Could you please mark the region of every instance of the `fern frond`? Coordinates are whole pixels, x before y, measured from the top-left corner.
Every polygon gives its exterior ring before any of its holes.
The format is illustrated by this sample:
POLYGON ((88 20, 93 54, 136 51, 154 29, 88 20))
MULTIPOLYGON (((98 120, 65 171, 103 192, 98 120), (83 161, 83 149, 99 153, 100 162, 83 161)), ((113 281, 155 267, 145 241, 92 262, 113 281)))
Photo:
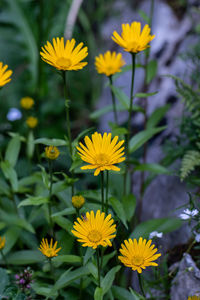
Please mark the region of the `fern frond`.
POLYGON ((181 181, 183 181, 195 168, 196 167, 200 165, 200 152, 191 150, 190 150, 188 151, 187 151, 182 160, 182 163, 180 171, 181 175, 181 181))

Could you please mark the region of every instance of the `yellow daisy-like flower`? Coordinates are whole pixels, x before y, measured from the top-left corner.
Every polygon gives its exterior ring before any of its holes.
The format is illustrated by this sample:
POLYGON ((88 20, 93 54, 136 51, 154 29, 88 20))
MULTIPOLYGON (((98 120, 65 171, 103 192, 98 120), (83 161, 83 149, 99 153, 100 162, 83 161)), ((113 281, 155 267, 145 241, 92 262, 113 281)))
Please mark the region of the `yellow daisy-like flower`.
POLYGON ((53 160, 57 159, 60 154, 60 153, 57 147, 55 146, 47 146, 49 147, 45 147, 45 155, 48 159, 53 160))
POLYGON ((38 119, 34 117, 31 116, 27 118, 26 123, 29 128, 35 128, 38 124, 38 119))
POLYGON ((150 30, 151 32, 150 26, 146 24, 141 33, 141 23, 139 22, 132 22, 131 25, 127 24, 122 24, 122 30, 121 37, 115 30, 113 33, 112 39, 126 51, 129 52, 133 53, 137 53, 144 50, 149 47, 151 46, 147 45, 154 39, 155 35, 150 35, 150 30))
POLYGON ((59 254, 56 254, 61 250, 61 246, 60 248, 57 248, 57 241, 56 241, 53 246, 53 241, 52 237, 49 245, 48 240, 43 238, 41 244, 40 243, 40 248, 38 248, 42 253, 44 255, 49 258, 55 257, 59 254))
POLYGON ((47 40, 47 44, 43 47, 42 46, 42 50, 40 53, 41 56, 44 61, 59 70, 67 71, 68 70, 77 70, 82 69, 86 64, 87 66, 87 62, 81 62, 88 54, 88 49, 87 47, 83 47, 83 43, 79 43, 75 48, 75 39, 69 40, 67 40, 65 44, 64 41, 64 37, 60 38, 56 37, 58 38, 53 38, 53 45, 49 42, 47 40))
POLYGON ((33 107, 34 103, 34 102, 33 98, 29 97, 23 97, 22 99, 21 97, 20 103, 21 107, 27 110, 31 109, 33 107))
POLYGON ((85 198, 83 196, 79 195, 76 195, 72 197, 72 205, 75 206, 73 207, 79 209, 83 207, 81 206, 83 206, 85 202, 85 198))
POLYGON ((200 300, 200 297, 195 295, 196 296, 192 296, 188 297, 188 300, 200 300))
POLYGON ((5 246, 5 237, 1 237, 0 235, 0 250, 2 250, 5 246))
POLYGON ((3 62, 0 62, 0 88, 7 84, 7 83, 11 81, 11 78, 10 78, 13 72, 11 70, 7 70, 8 66, 9 65, 4 65, 3 67, 3 62))
POLYGON ((111 142, 111 133, 104 133, 103 136, 99 133, 95 132, 92 136, 91 140, 87 135, 84 140, 86 145, 85 147, 81 142, 79 143, 80 147, 77 147, 78 153, 83 161, 84 161, 90 164, 80 168, 84 170, 89 169, 96 169, 93 176, 97 176, 101 171, 107 170, 120 171, 120 168, 115 166, 115 164, 119 163, 125 160, 125 157, 121 157, 125 154, 123 153, 124 147, 121 147, 125 140, 118 142, 118 136, 115 136, 111 142))
POLYGON ((154 254, 157 252, 157 248, 153 248, 156 246, 152 244, 150 239, 147 243, 147 241, 141 237, 140 237, 138 243, 136 239, 132 240, 133 239, 126 240, 125 239, 124 244, 121 244, 121 248, 119 251, 121 252, 122 256, 118 256, 119 260, 126 266, 132 268, 133 271, 137 270, 138 273, 141 273, 143 268, 144 269, 149 266, 157 266, 158 264, 154 262, 157 258, 161 256, 161 254, 154 254))
POLYGON ((94 216, 94 211, 88 212, 86 213, 86 217, 81 218, 77 218, 77 222, 75 222, 73 228, 72 233, 77 237, 79 242, 83 243, 82 246, 85 247, 91 247, 95 249, 100 245, 104 247, 108 246, 112 246, 111 242, 110 240, 116 236, 115 231, 116 233, 116 227, 110 213, 105 219, 105 213, 101 213, 99 209, 94 216))
POLYGON ((123 59, 122 58, 122 54, 120 53, 116 54, 116 52, 113 52, 107 51, 104 55, 100 54, 99 56, 95 57, 95 63, 96 69, 99 74, 105 74, 106 76, 110 76, 118 72, 121 72, 121 68, 125 63, 123 59))

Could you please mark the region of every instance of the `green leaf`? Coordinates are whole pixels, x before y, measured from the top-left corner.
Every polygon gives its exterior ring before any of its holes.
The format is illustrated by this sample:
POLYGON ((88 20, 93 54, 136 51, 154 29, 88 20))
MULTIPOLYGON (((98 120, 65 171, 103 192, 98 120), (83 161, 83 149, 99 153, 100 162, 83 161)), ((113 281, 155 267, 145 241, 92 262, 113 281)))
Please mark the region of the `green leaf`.
POLYGON ((147 74, 146 77, 147 75, 146 80, 147 84, 148 84, 153 80, 157 73, 157 61, 155 60, 151 60, 147 65, 147 71, 146 69, 147 74))
POLYGON ((7 259, 9 263, 9 264, 14 265, 22 265, 33 264, 41 262, 44 260, 44 257, 39 250, 21 250, 23 251, 18 251, 13 253, 9 255, 8 255, 7 259))
POLYGON ((97 267, 94 263, 90 261, 87 265, 88 271, 89 269, 90 274, 92 274, 92 276, 96 279, 94 280, 98 280, 98 271, 97 267))
POLYGON ((111 288, 114 298, 114 299, 119 300, 137 300, 127 289, 120 287, 116 286, 112 286, 112 288, 111 288))
POLYGON ((15 135, 10 141, 6 150, 5 157, 5 161, 8 161, 11 167, 13 167, 15 166, 18 159, 20 148, 21 143, 19 135, 15 135))
POLYGON ((32 284, 31 285, 31 286, 36 293, 37 295, 41 295, 46 297, 50 294, 50 292, 52 297, 56 297, 58 296, 58 292, 57 291, 53 292, 52 293, 51 292, 53 288, 53 285, 48 284, 48 288, 47 286, 43 286, 35 282, 32 284))
POLYGON ((28 158, 32 158, 34 151, 35 146, 34 141, 34 137, 32 129, 31 132, 30 130, 28 135, 27 142, 27 150, 26 148, 28 158))
POLYGON ((67 208, 59 212, 53 214, 52 217, 54 217, 66 215, 71 215, 76 214, 76 211, 74 207, 69 207, 71 208, 67 208))
POLYGON ((147 129, 152 128, 158 125, 159 123, 163 118, 167 112, 170 108, 171 107, 170 104, 167 104, 167 105, 157 108, 152 114, 147 121, 147 129))
POLYGON ((28 15, 24 13, 21 3, 17 0, 13 1, 14 0, 7 0, 8 3, 12 11, 13 15, 13 17, 11 21, 17 26, 23 35, 24 37, 24 42, 26 43, 27 47, 29 50, 27 53, 29 57, 29 61, 31 62, 30 66, 30 70, 32 75, 33 81, 33 85, 34 87, 37 81, 37 71, 39 55, 37 44, 37 42, 34 36, 33 31, 30 24, 29 23, 28 15))
POLYGON ((115 96, 120 102, 123 107, 127 110, 129 109, 129 105, 130 101, 129 97, 119 88, 115 86, 111 85, 110 86, 112 90, 115 95, 115 96))
POLYGON ((67 144, 66 140, 60 139, 56 139, 42 138, 38 138, 40 139, 36 139, 34 143, 37 144, 42 144, 48 146, 57 146, 55 147, 62 146, 67 146, 67 144))
POLYGON ((5 233, 4 235, 6 238, 6 242, 5 247, 3 251, 4 251, 4 254, 6 254, 11 250, 18 240, 20 235, 21 229, 21 228, 14 226, 13 226, 9 228, 8 229, 5 233))
POLYGON ((9 279, 7 273, 5 269, 0 268, 0 279, 1 277, 0 284, 0 295, 3 295, 3 293, 6 287, 9 283, 9 279))
POLYGON ((181 227, 182 226, 182 222, 181 220, 177 218, 173 218, 169 217, 170 218, 162 218, 154 219, 143 222, 136 226, 136 227, 132 233, 131 232, 130 238, 134 238, 138 239, 139 237, 148 238, 150 233, 155 230, 159 232, 167 233, 175 230, 181 227))
POLYGON ((88 247, 84 256, 83 261, 83 265, 86 265, 89 260, 93 255, 94 257, 95 251, 93 248, 88 247))
POLYGON ((134 152, 138 149, 149 140, 156 134, 162 131, 167 127, 164 126, 162 127, 152 128, 145 130, 142 131, 132 137, 129 144, 129 149, 130 153, 132 153, 134 152))
POLYGON ((59 262, 73 264, 81 264, 82 260, 80 256, 72 255, 60 255, 56 257, 54 257, 52 261, 55 262, 59 262))
POLYGON ((136 204, 136 197, 132 194, 128 195, 127 195, 123 197, 122 202, 126 217, 126 220, 129 221, 131 220, 135 212, 136 204))
POLYGON ((131 293, 134 297, 135 300, 144 300, 147 298, 145 298, 141 295, 135 291, 133 289, 129 288, 131 292, 131 293))
POLYGON ((159 92, 154 92, 150 93, 137 93, 133 96, 136 98, 146 98, 154 95, 158 93, 159 92))
POLYGON ((103 292, 102 288, 96 287, 94 295, 94 300, 103 300, 103 292))
POLYGON ((117 251, 114 251, 106 255, 104 254, 103 258, 103 262, 102 266, 105 267, 110 259, 112 259, 116 254, 117 256, 117 251))
POLYGON ((128 228, 126 220, 126 217, 125 212, 123 206, 120 201, 113 197, 109 198, 109 203, 110 201, 111 205, 115 212, 117 216, 122 222, 126 228, 128 228))
POLYGON ((126 128, 122 127, 114 127, 113 129, 112 127, 112 132, 113 136, 118 135, 124 135, 128 133, 128 130, 126 128))
POLYGON ((47 197, 37 196, 33 197, 35 196, 29 196, 28 198, 24 200, 19 203, 18 207, 25 206, 31 206, 29 205, 36 206, 41 205, 49 202, 49 199, 47 197))
POLYGON ((51 293, 53 293, 58 290, 66 287, 76 280, 82 278, 84 276, 85 276, 89 275, 89 271, 87 267, 82 267, 75 270, 71 271, 71 268, 64 272, 56 282, 54 286, 49 295, 50 297, 51 293))
POLYGON ((90 118, 94 120, 97 119, 103 115, 107 113, 112 111, 113 110, 113 106, 111 105, 107 105, 109 106, 106 106, 93 112, 90 114, 90 118))
POLYGON ((76 146, 81 138, 85 137, 85 136, 95 130, 95 127, 91 127, 91 128, 86 129, 82 131, 82 132, 78 134, 77 138, 73 141, 73 145, 76 146))
POLYGON ((170 173, 168 169, 159 164, 153 163, 144 163, 146 164, 141 164, 137 166, 134 167, 134 170, 137 171, 147 171, 158 174, 168 174, 170 173))
POLYGON ((65 230, 66 230, 71 234, 72 234, 71 232, 73 225, 69 220, 61 216, 55 216, 57 217, 53 217, 54 222, 59 225, 59 226, 65 230))
POLYGON ((115 274, 120 270, 121 266, 116 266, 112 268, 106 275, 102 281, 101 285, 103 292, 103 294, 106 294, 108 292, 112 285, 115 278, 115 274))
POLYGON ((5 178, 9 180, 12 187, 13 191, 18 191, 18 181, 17 174, 13 167, 10 165, 9 161, 2 161, 1 164, 2 171, 5 177, 5 178))
POLYGON ((142 10, 139 10, 138 13, 143 20, 148 24, 150 23, 150 19, 148 15, 142 10))

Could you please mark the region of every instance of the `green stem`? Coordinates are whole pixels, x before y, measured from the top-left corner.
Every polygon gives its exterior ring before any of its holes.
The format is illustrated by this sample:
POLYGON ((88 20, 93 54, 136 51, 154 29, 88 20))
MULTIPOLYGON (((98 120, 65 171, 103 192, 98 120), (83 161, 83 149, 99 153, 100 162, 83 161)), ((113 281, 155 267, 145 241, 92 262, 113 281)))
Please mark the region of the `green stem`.
POLYGON ((48 162, 49 164, 49 170, 50 180, 49 195, 49 199, 48 206, 49 218, 50 226, 52 233, 51 231, 53 238, 54 236, 54 234, 53 221, 51 216, 52 212, 51 201, 52 195, 53 179, 53 171, 52 162, 49 158, 48 162))
POLYGON ((101 196, 102 208, 103 213, 104 211, 104 171, 99 172, 101 173, 101 196))
POLYGON ((109 76, 110 85, 112 100, 113 110, 115 122, 117 125, 118 121, 117 118, 117 114, 116 105, 115 96, 111 87, 113 85, 113 81, 112 76, 113 75, 109 76))
POLYGON ((50 272, 54 279, 54 270, 51 258, 47 259, 49 260, 50 270, 50 272))
MULTIPOLYGON (((73 154, 72 150, 72 146, 71 129, 70 123, 69 108, 69 103, 70 99, 69 94, 67 87, 66 76, 66 71, 62 71, 63 82, 64 86, 64 93, 65 101, 66 113, 67 131, 68 138, 69 144, 69 148, 71 159, 72 162, 72 154, 73 154)), ((72 197, 74 194, 74 183, 72 183, 72 197)), ((72 178, 74 177, 74 172, 72 171, 71 170, 72 178)))
POLYGON ((6 258, 4 254, 2 248, 0 251, 6 267, 8 270, 8 263, 6 258))
POLYGON ((145 295, 142 282, 141 274, 137 273, 138 274, 138 278, 141 291, 143 296, 145 297, 145 295))
POLYGON ((100 272, 101 274, 100 260, 99 249, 97 246, 96 254, 97 258, 97 262, 98 274, 98 286, 100 289, 101 285, 101 277, 99 276, 101 276, 100 272))
POLYGON ((135 70, 135 61, 136 55, 135 53, 131 53, 132 57, 132 76, 131 83, 130 100, 129 108, 128 125, 128 130, 126 144, 127 157, 126 160, 126 166, 124 176, 124 193, 126 196, 127 176, 128 169, 129 163, 129 155, 130 157, 129 149, 129 145, 131 133, 131 123, 132 117, 133 99, 134 84, 135 70))
POLYGON ((109 185, 109 173, 107 169, 106 172, 106 214, 108 214, 108 199, 109 185))

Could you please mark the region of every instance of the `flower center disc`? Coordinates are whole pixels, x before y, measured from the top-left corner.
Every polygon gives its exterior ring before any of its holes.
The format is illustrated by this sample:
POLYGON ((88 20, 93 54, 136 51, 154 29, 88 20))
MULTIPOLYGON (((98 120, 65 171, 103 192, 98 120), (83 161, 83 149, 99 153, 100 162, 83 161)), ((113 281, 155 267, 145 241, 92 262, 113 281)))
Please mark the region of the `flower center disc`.
POLYGON ((102 238, 102 236, 100 232, 96 230, 91 230, 93 231, 90 231, 88 235, 88 240, 89 238, 90 242, 95 242, 93 243, 99 242, 102 238))
POLYGON ((103 165, 101 166, 106 165, 107 165, 109 161, 108 156, 106 154, 102 153, 98 154, 96 157, 96 161, 97 165, 103 165))
POLYGON ((50 257, 54 256, 54 252, 53 249, 49 249, 47 250, 46 251, 46 256, 50 257))
POLYGON ((69 59, 63 58, 65 57, 61 57, 59 58, 58 58, 56 62, 59 67, 65 68, 69 68, 71 65, 71 60, 69 59))
POLYGON ((143 257, 139 256, 134 256, 132 259, 132 264, 138 266, 142 265, 144 262, 144 261, 143 257))

